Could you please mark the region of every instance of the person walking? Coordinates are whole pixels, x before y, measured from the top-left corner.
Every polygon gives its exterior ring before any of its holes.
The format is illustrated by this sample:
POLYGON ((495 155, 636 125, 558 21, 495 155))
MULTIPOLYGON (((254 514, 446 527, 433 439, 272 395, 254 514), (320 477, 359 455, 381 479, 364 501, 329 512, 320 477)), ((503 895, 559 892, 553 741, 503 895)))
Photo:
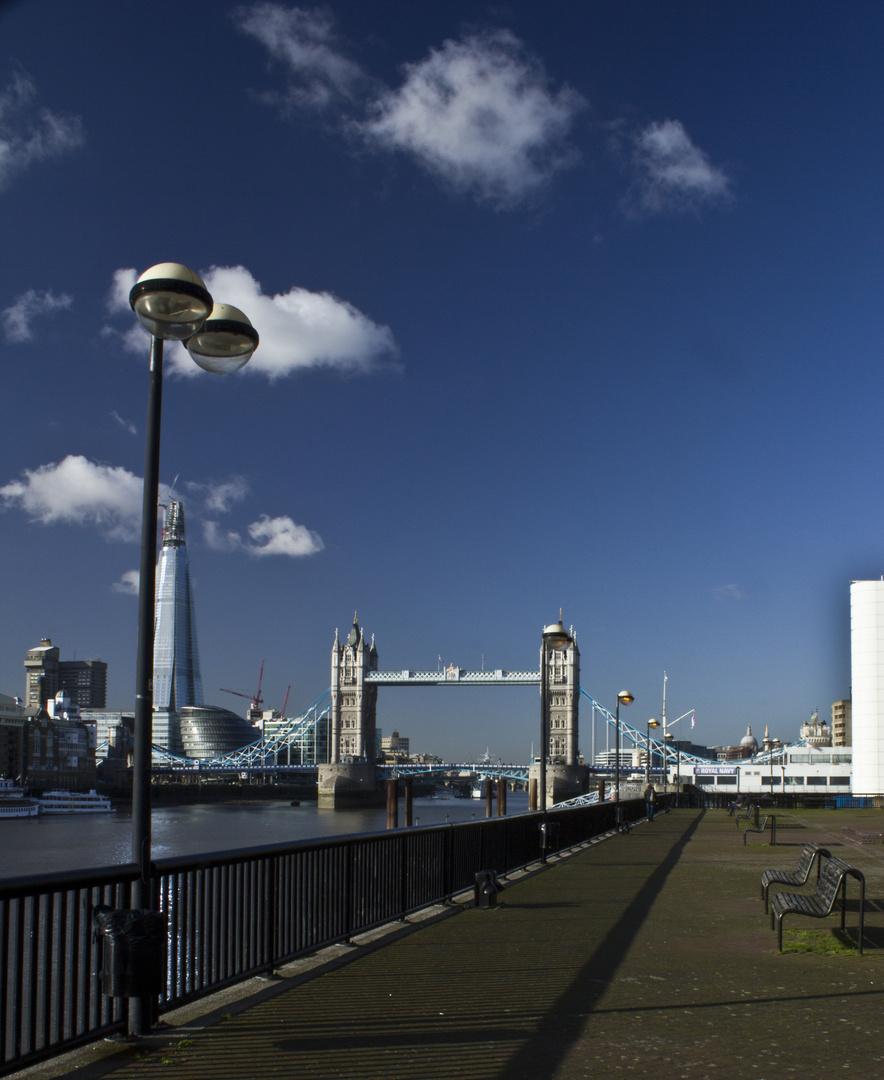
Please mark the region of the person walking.
POLYGON ((654 818, 656 799, 656 792, 654 786, 649 783, 644 792, 644 796, 646 804, 647 821, 652 822, 654 818))

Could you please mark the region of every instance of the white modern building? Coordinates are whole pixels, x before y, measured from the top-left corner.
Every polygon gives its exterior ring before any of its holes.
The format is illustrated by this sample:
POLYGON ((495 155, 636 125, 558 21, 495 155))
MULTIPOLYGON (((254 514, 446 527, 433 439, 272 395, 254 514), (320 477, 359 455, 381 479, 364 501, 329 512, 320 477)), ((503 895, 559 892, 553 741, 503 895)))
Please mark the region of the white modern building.
POLYGON ((884 578, 877 580, 852 582, 850 587, 851 605, 852 736, 853 754, 853 770, 852 793, 856 795, 884 795, 884 650, 884 578))

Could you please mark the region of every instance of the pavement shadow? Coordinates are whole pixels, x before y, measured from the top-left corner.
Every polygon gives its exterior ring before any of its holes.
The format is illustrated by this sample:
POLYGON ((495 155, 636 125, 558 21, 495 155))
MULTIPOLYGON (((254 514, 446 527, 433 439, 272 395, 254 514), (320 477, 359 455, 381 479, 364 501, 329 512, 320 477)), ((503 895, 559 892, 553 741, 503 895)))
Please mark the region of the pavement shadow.
POLYGON ((498 1080, 523 1080, 527 1075, 552 1076, 581 1034, 588 1014, 592 1012, 606 990, 666 881, 706 814, 704 809, 691 821, 665 854, 625 909, 619 919, 564 992, 554 1001, 538 1024, 533 1034, 499 1074, 498 1080), (580 1003, 579 1010, 574 1008, 575 1001, 580 1003))

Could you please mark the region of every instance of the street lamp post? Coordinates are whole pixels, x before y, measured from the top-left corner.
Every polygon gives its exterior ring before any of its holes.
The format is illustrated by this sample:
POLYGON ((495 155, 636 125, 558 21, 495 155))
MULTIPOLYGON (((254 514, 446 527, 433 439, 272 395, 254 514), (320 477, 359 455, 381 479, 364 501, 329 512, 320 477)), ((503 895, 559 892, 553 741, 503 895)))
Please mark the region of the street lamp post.
MULTIPOLYGON (((151 907, 151 777, 157 526, 162 389, 163 341, 182 341, 193 359, 202 369, 221 374, 236 371, 247 363, 258 344, 258 335, 243 312, 229 305, 214 303, 200 276, 179 263, 161 263, 144 272, 130 291, 130 306, 151 337, 142 520, 133 753, 132 824, 132 861, 140 867, 139 878, 133 883, 132 906, 137 909, 151 907)), ((150 1030, 150 998, 132 998, 131 1025, 134 1034, 145 1035, 150 1030)))
POLYGON ((650 729, 659 727, 660 723, 654 718, 650 718, 647 723, 646 742, 646 785, 650 783, 651 763, 651 752, 650 729))
POLYGON ((618 828, 620 824, 620 747, 621 743, 619 713, 621 703, 626 707, 634 702, 634 696, 628 691, 619 691, 617 698, 615 720, 615 773, 614 800, 617 805, 616 815, 618 828))

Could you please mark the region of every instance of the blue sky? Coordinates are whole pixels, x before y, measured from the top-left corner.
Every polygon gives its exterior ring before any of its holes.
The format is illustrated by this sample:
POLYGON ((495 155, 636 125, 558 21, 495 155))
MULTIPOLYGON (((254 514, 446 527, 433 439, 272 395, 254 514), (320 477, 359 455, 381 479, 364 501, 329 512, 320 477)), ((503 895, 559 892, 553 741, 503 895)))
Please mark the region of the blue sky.
MULTIPOLYGON (((235 377, 209 376, 167 349, 161 476, 185 503, 206 699, 237 708, 221 686, 252 692, 263 659, 266 704, 304 706, 328 686, 331 641, 354 617, 376 638, 381 668, 536 667, 541 627, 559 614, 578 631, 584 688, 610 707, 622 687, 634 692, 633 724, 659 715, 665 669, 669 718, 694 708, 698 742, 738 742, 748 724, 788 740, 816 707, 822 716, 849 690, 849 580, 884 574, 882 371, 882 39, 884 6, 875 0, 529 3, 420 5, 400 0, 306 6, 155 0, 150 6, 61 0, 20 0, 0 6, 0 346, 3 358, 1 691, 23 693, 25 651, 47 635, 70 657, 107 660, 110 704, 133 703, 138 542, 149 341, 124 302, 133 277, 158 261, 177 260, 204 274, 214 296, 246 310, 263 339, 250 365, 235 377)), ((378 725, 411 735, 413 748, 459 758, 485 751, 524 761, 539 725, 536 691, 380 691, 378 725)))

